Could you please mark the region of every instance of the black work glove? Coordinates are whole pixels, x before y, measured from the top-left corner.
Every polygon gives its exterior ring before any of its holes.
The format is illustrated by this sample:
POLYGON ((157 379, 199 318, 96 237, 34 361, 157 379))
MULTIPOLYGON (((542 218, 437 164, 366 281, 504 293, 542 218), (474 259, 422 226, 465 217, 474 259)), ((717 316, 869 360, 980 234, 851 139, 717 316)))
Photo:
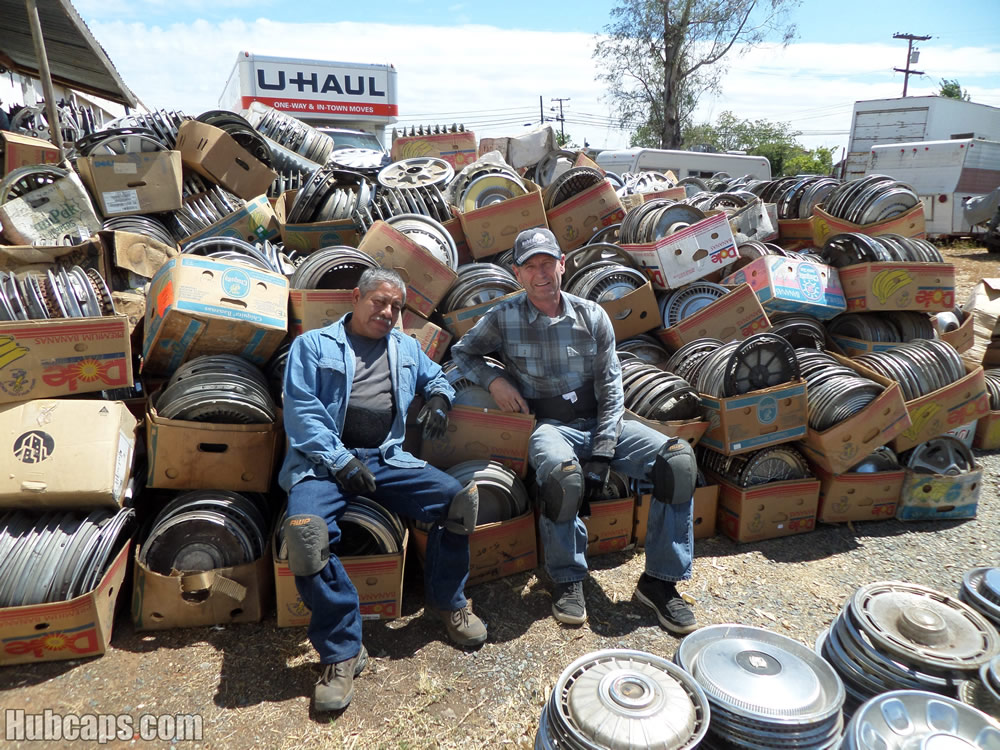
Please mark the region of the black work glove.
POLYGON ((424 424, 423 439, 439 439, 444 436, 448 425, 448 413, 450 406, 446 398, 440 395, 436 395, 431 397, 420 411, 417 418, 418 424, 424 424))
POLYGON ((374 475, 363 462, 356 458, 352 458, 345 467, 336 473, 335 478, 342 490, 346 493, 358 495, 374 491, 376 487, 374 475))
POLYGON ((604 492, 610 470, 610 458, 596 456, 583 463, 582 470, 585 484, 584 489, 584 499, 588 501, 598 501, 604 499, 604 492))

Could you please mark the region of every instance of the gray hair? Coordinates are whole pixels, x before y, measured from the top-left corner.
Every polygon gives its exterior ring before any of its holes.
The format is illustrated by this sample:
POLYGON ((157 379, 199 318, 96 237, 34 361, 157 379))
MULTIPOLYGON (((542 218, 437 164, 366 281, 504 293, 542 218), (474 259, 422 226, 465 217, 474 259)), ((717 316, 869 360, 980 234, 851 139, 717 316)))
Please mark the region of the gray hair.
POLYGON ((403 297, 402 301, 405 306, 406 299, 406 285, 399 273, 392 269, 384 268, 368 268, 362 274, 358 282, 357 286, 362 296, 366 295, 373 291, 383 283, 387 283, 399 289, 402 293, 403 297))

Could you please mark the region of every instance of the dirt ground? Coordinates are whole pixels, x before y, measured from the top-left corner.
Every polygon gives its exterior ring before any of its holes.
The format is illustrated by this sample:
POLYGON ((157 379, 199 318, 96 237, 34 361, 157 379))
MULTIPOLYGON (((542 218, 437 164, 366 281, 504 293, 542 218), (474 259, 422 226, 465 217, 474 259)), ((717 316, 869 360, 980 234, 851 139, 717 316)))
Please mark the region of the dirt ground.
MULTIPOLYGON (((4 708, 67 713, 198 715, 202 739, 169 741, 115 740, 108 747, 245 748, 532 748, 543 702, 564 668, 577 657, 604 648, 632 648, 671 658, 679 641, 659 628, 651 612, 632 600, 634 585, 643 568, 643 551, 631 549, 591 559, 592 574, 585 585, 590 621, 580 628, 562 627, 551 618, 548 583, 539 570, 468 588, 474 608, 489 625, 490 640, 478 651, 463 651, 448 645, 441 626, 422 617, 422 583, 417 559, 408 560, 402 618, 364 624, 364 640, 372 658, 356 685, 354 703, 340 715, 316 715, 310 711, 310 696, 319 668, 303 628, 277 629, 273 612, 259 624, 139 633, 133 630, 127 611, 129 588, 124 588, 110 650, 101 658, 0 668, 0 694, 4 708)), ((730 622, 773 629, 811 646, 856 587, 877 580, 905 580, 955 595, 964 572, 976 566, 1000 566, 1000 454, 979 455, 986 474, 977 518, 969 521, 902 523, 894 520, 822 527, 805 534, 740 546, 719 535, 697 542, 694 579, 683 586, 703 624, 730 622)), ((1000 275, 1000 257, 973 246, 944 248, 958 270, 959 302, 980 278, 1000 275)), ((7 741, 9 747, 43 746, 7 741)))

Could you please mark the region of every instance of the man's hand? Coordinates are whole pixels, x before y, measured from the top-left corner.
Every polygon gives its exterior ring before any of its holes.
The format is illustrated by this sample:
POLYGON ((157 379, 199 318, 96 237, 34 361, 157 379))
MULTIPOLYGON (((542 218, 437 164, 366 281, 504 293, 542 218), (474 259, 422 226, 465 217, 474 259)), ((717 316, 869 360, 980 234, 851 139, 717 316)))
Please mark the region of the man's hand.
POLYGON ((604 492, 610 470, 610 457, 593 457, 583 464, 582 469, 585 484, 584 491, 584 499, 588 501, 598 501, 604 499, 604 492))
POLYGON ((435 395, 430 398, 420 411, 417 417, 418 424, 424 424, 423 439, 439 439, 443 437, 447 429, 448 423, 448 413, 450 406, 447 399, 440 395, 435 395))
POLYGON ((352 458, 345 467, 335 474, 335 478, 342 490, 346 493, 358 495, 374 491, 376 487, 374 475, 363 462, 356 458, 352 458))
POLYGON ((488 388, 489 392, 498 406, 502 411, 528 413, 529 411, 529 406, 518 390, 510 381, 503 377, 497 377, 489 384, 488 388))

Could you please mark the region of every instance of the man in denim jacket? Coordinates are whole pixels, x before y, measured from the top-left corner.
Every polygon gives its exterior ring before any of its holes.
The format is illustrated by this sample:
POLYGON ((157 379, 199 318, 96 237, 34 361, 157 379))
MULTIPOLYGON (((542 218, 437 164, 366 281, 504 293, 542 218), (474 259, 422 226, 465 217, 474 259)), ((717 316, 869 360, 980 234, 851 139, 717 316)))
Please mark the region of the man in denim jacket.
POLYGON ((353 680, 364 668, 368 656, 363 645, 358 595, 339 559, 329 551, 341 538, 338 522, 352 497, 366 496, 404 517, 430 523, 425 564, 426 613, 441 619, 452 641, 466 647, 481 645, 487 638, 485 625, 469 609, 463 592, 469 569, 469 535, 475 527, 479 499, 474 483, 463 488, 457 480, 403 450, 406 414, 417 391, 428 401, 418 416, 427 438, 443 435, 454 391, 438 364, 429 359, 415 340, 394 327, 405 302, 405 284, 396 272, 386 269, 366 269, 353 293, 353 312, 325 328, 309 331, 295 338, 288 355, 284 381, 284 421, 289 447, 278 481, 289 494, 287 519, 284 528, 290 564, 300 596, 312 613, 308 634, 325 667, 315 689, 314 704, 317 712, 345 709, 353 695, 353 680))

